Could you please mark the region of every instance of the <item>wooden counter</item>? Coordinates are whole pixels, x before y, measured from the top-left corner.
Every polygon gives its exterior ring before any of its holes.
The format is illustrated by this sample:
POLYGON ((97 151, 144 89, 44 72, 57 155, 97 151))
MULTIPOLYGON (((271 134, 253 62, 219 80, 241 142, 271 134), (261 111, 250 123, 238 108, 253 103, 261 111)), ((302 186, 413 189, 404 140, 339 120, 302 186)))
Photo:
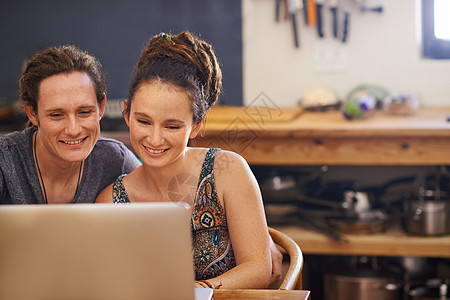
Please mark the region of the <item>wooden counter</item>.
POLYGON ((349 241, 345 243, 338 242, 324 235, 311 230, 293 226, 281 226, 275 228, 288 235, 296 241, 304 254, 312 254, 325 255, 329 254, 336 255, 359 255, 382 256, 404 256, 427 257, 443 257, 450 258, 450 235, 434 237, 429 237, 409 236, 399 229, 395 228, 391 229, 386 232, 377 234, 353 235, 348 234, 341 236, 349 241))
POLYGON ((224 299, 231 300, 237 299, 254 300, 267 300, 271 299, 286 300, 306 300, 310 299, 310 291, 302 290, 260 290, 256 289, 252 290, 249 289, 245 290, 235 290, 217 289, 219 290, 214 290, 213 297, 214 300, 224 299))
POLYGON ((423 108, 414 116, 397 116, 378 111, 374 117, 362 120, 346 120, 339 111, 323 112, 307 112, 295 107, 278 109, 235 107, 219 106, 213 110, 206 122, 205 127, 194 141, 193 145, 218 147, 240 153, 250 164, 281 165, 318 165, 322 164, 335 165, 429 165, 450 164, 450 123, 446 120, 450 114, 450 107, 430 108, 423 108))

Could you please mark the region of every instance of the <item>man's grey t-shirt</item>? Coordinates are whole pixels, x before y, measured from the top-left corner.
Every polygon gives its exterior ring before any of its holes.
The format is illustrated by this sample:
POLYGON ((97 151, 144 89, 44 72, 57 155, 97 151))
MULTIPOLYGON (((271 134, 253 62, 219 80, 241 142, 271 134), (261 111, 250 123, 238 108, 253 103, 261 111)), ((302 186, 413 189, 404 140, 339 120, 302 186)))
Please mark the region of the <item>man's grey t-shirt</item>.
MULTIPOLYGON (((34 204, 45 203, 33 157, 32 143, 32 139, 35 129, 31 127, 23 131, 15 132, 0 136, 0 204, 34 204)), ((84 168, 78 191, 72 203, 93 203, 100 192, 111 183, 120 175, 125 173, 129 173, 139 166, 140 162, 132 152, 122 143, 112 139, 100 138, 89 155, 84 162, 84 168)))

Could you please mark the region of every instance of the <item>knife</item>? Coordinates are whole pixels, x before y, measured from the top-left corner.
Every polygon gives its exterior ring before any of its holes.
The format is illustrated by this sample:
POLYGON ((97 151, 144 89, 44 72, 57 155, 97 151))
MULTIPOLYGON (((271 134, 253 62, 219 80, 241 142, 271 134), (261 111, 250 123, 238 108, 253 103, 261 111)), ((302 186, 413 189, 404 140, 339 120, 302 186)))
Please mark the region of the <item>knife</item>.
POLYGON ((301 8, 301 4, 300 0, 287 0, 287 5, 289 14, 290 14, 293 27, 294 39, 295 44, 296 48, 299 48, 300 43, 299 42, 296 18, 297 13, 301 8))
POLYGON ((380 4, 380 6, 370 7, 368 7, 366 3, 368 1, 364 0, 354 0, 355 2, 358 6, 360 11, 364 13, 369 12, 374 12, 381 13, 383 12, 383 8, 380 4))
POLYGON ((316 5, 314 1, 315 0, 307 0, 307 5, 308 21, 308 25, 311 26, 315 26, 316 24, 317 14, 316 9, 316 5))
POLYGON ((344 44, 347 40, 349 30, 350 22, 350 12, 351 8, 352 0, 339 0, 339 9, 343 11, 344 16, 343 25, 342 38, 341 40, 344 44))
POLYGON ((367 12, 372 12, 381 13, 383 12, 383 8, 382 6, 372 7, 367 7, 366 5, 362 5, 361 7, 360 5, 360 11, 364 13, 367 12))
POLYGON ((332 29, 333 35, 336 39, 338 36, 338 25, 337 12, 338 0, 329 0, 328 3, 332 16, 332 29))
POLYGON ((307 0, 302 0, 302 5, 303 5, 302 9, 303 7, 304 19, 305 25, 308 25, 308 19, 307 4, 307 0))
POLYGON ((280 1, 282 0, 275 0, 275 18, 276 22, 279 22, 280 6, 280 1))
POLYGON ((316 7, 317 25, 318 36, 321 38, 325 37, 324 36, 322 28, 323 28, 322 24, 323 24, 322 12, 323 8, 324 0, 315 0, 316 7))

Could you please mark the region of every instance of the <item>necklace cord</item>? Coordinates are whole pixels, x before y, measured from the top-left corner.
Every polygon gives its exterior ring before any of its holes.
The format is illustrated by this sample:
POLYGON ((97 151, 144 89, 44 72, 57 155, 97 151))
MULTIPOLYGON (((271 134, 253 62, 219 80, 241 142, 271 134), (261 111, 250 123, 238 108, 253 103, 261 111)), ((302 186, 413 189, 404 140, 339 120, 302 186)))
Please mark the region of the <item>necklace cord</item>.
MULTIPOLYGON (((33 148, 34 152, 34 156, 38 171, 39 177, 42 187, 45 204, 48 204, 48 201, 45 186, 41 172, 37 157, 36 146, 37 131, 34 135, 34 143, 33 148)), ((84 161, 82 161, 80 165, 76 189, 74 197, 77 195, 78 190, 80 182, 81 174, 82 169, 84 161)))

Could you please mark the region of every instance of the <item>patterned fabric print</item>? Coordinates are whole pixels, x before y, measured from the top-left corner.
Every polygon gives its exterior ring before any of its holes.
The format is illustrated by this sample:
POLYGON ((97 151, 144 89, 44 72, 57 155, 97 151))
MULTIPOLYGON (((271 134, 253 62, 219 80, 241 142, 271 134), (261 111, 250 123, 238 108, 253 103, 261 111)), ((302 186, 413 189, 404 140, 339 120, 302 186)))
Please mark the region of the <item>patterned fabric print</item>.
POLYGON ((228 231, 225 211, 219 201, 215 185, 213 170, 215 153, 221 149, 214 148, 210 148, 207 153, 203 165, 196 194, 192 216, 191 224, 194 264, 195 264, 196 280, 202 280, 212 278, 218 276, 236 266, 236 263, 228 231))
POLYGON ((113 202, 116 203, 130 203, 129 198, 122 181, 123 179, 127 174, 121 174, 113 184, 112 190, 113 202))

